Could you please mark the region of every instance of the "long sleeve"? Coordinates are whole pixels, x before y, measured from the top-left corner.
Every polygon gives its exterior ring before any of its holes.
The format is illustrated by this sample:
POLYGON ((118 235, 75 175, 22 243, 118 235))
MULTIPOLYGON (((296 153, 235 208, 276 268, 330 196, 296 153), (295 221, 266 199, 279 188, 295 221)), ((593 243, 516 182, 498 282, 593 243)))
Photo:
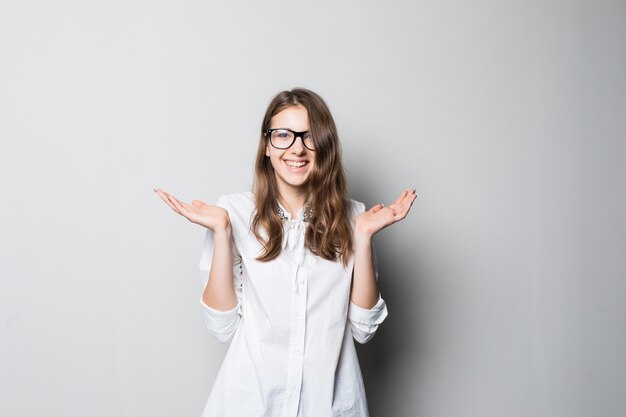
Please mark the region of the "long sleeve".
POLYGON ((357 342, 363 344, 367 342, 373 337, 377 330, 379 325, 384 321, 388 314, 385 301, 380 297, 376 305, 370 309, 364 309, 351 302, 350 303, 348 315, 350 325, 353 337, 357 342))
MULTIPOLYGON (((237 305, 230 310, 224 311, 217 310, 205 304, 201 296, 200 301, 206 325, 210 334, 221 343, 225 343, 231 340, 238 326, 243 314, 241 303, 243 285, 242 274, 242 266, 241 257, 234 243, 232 247, 233 259, 233 284, 237 298, 237 305)), ((214 243, 213 233, 207 228, 199 266, 203 291, 207 285, 213 257, 214 243)))
MULTIPOLYGON (((355 345, 355 339, 363 342, 370 338, 386 313, 381 303, 371 310, 349 305, 353 270, 340 261, 333 262, 321 259, 305 247, 306 225, 302 225, 304 209, 293 218, 287 211, 283 227, 286 233, 280 254, 269 263, 256 259, 263 247, 250 228, 256 208, 253 193, 246 192, 227 195, 223 202, 228 211, 232 226, 234 267, 233 284, 238 291, 236 300, 224 305, 229 308, 237 301, 240 305, 231 311, 218 312, 202 307, 211 334, 222 341, 230 340, 227 353, 217 375, 203 413, 203 417, 295 416, 329 417, 333 416, 368 417, 367 398, 355 345)), ((209 276, 214 242, 210 235, 206 240, 200 267, 204 286, 209 276)))
MULTIPOLYGON (((362 344, 366 343, 373 337, 377 330, 379 325, 384 321, 388 314, 386 304, 379 293, 379 298, 375 306, 370 309, 365 309, 356 305, 350 300, 348 312, 348 319, 354 340, 362 344)), ((378 270, 375 250, 372 243, 372 259, 376 279, 378 282, 378 270)), ((356 210, 357 214, 364 211, 365 207, 362 203, 358 203, 356 210)))

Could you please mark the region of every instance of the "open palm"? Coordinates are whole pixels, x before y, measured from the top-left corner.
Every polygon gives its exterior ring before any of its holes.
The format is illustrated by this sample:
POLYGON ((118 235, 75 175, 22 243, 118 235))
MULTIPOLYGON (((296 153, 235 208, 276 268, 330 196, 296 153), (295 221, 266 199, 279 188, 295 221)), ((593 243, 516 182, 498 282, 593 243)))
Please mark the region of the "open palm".
POLYGON ((395 202, 387 206, 382 204, 378 204, 366 211, 358 215, 356 219, 355 234, 372 238, 371 237, 384 228, 404 219, 407 215, 416 197, 415 190, 405 190, 395 202))
POLYGON ((199 200, 193 200, 191 204, 186 203, 177 199, 172 195, 160 189, 154 189, 165 203, 177 213, 188 219, 190 221, 208 228, 214 231, 226 229, 230 225, 230 221, 228 213, 225 209, 214 205, 209 205, 199 200))

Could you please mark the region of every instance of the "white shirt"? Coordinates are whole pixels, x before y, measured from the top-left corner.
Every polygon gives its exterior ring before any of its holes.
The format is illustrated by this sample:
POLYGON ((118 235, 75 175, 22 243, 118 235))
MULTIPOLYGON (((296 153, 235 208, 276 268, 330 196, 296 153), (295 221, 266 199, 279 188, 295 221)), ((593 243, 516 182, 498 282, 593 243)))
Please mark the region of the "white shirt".
MULTIPOLYGON (((200 300, 209 332, 220 342, 231 342, 215 381, 202 417, 368 417, 365 391, 353 339, 361 343, 368 342, 387 315, 386 305, 382 297, 372 309, 363 309, 349 301, 353 259, 344 267, 341 261, 332 262, 314 255, 304 246, 307 223, 302 220, 303 209, 293 221, 288 211, 282 208, 288 219, 284 220, 283 249, 277 258, 267 263, 255 260, 263 248, 249 228, 255 208, 252 192, 221 196, 215 204, 229 211, 233 235, 233 283, 238 299, 237 305, 229 311, 220 311, 210 307, 200 300)), ((208 282, 214 245, 212 232, 207 230, 200 263, 203 286, 208 282)), ((362 203, 351 200, 353 219, 366 208, 362 203)))

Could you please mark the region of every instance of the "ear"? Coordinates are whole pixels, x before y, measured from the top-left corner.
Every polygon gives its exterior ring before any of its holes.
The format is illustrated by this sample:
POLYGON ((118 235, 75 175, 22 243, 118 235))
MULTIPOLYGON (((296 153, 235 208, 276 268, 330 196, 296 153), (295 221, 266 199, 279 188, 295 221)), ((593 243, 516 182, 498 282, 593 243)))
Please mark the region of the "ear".
POLYGON ((265 152, 265 156, 269 157, 270 155, 269 146, 266 145, 265 152))

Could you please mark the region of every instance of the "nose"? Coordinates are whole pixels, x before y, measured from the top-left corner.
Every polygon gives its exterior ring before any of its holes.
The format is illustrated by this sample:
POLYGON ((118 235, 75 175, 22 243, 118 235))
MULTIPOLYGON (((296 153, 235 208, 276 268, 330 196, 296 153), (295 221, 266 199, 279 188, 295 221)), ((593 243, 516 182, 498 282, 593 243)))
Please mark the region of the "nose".
POLYGON ((292 151, 295 153, 301 154, 305 152, 306 148, 304 146, 304 139, 302 135, 299 135, 295 137, 295 141, 291 147, 292 151), (300 140, 297 139, 299 138, 300 140))

